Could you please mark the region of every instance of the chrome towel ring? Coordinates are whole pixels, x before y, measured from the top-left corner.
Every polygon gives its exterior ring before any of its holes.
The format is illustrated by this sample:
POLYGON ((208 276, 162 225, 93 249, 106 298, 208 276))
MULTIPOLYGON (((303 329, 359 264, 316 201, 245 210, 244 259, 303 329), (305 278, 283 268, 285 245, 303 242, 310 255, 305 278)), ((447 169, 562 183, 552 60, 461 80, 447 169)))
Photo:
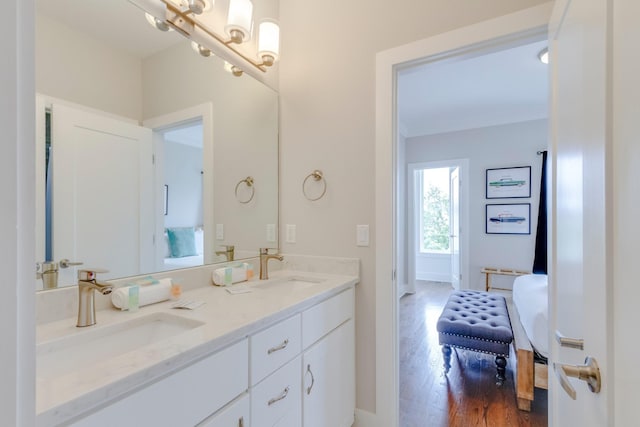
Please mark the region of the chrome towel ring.
POLYGON ((235 188, 235 194, 236 198, 240 203, 245 204, 249 203, 253 198, 255 194, 254 179, 249 175, 248 177, 238 182, 235 188), (244 200, 240 198, 238 193, 239 189, 242 184, 245 184, 246 188, 251 190, 249 198, 244 200))
POLYGON ((313 172, 306 176, 302 184, 302 190, 305 197, 307 199, 310 201, 316 201, 320 199, 325 195, 327 188, 326 180, 324 178, 322 171, 318 170, 314 170, 313 172), (314 198, 309 196, 306 188, 307 182, 311 178, 316 182, 322 182, 322 191, 319 196, 314 198))

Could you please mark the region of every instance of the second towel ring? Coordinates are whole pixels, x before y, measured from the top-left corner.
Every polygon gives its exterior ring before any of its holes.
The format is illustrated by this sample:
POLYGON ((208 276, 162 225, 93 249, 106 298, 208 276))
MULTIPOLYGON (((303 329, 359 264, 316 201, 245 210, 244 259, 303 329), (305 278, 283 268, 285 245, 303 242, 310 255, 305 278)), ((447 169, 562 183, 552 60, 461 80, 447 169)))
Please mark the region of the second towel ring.
POLYGON ((236 198, 240 203, 245 204, 249 203, 253 198, 255 194, 254 179, 250 176, 248 176, 248 177, 238 182, 235 188, 235 194, 236 198), (246 187, 251 189, 251 193, 249 198, 245 200, 241 200, 238 195, 238 192, 239 188, 243 182, 246 186, 246 187))
POLYGON ((325 195, 327 188, 326 180, 324 178, 322 171, 318 170, 314 170, 313 172, 306 176, 302 184, 302 190, 305 197, 310 201, 316 201, 320 199, 325 195), (318 197, 314 198, 311 197, 307 194, 306 187, 307 182, 311 177, 315 182, 322 181, 323 187, 321 194, 318 197))

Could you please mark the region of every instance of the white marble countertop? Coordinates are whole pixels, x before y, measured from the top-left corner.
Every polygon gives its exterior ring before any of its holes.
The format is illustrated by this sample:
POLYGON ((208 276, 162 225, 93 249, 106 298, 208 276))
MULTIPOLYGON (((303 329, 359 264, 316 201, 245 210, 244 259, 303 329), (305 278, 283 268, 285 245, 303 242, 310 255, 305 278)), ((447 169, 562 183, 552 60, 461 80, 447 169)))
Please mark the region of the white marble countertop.
MULTIPOLYGON (((183 299, 205 302, 202 306, 192 311, 171 309, 171 301, 146 306, 133 313, 112 309, 100 310, 96 312, 97 324, 89 328, 99 328, 160 312, 200 321, 203 325, 158 342, 153 343, 121 355, 103 360, 77 360, 77 370, 54 378, 45 378, 36 374, 36 410, 38 426, 54 426, 97 408, 156 379, 178 370, 243 338, 320 302, 356 284, 359 280, 357 276, 340 275, 291 270, 272 272, 270 280, 247 282, 253 292, 232 295, 224 288, 207 285, 184 293, 183 299), (294 287, 282 280, 292 276, 321 279, 322 283, 315 283, 311 286, 294 287)), ((76 328, 75 317, 43 324, 37 327, 37 344, 85 332, 88 328, 76 328)))

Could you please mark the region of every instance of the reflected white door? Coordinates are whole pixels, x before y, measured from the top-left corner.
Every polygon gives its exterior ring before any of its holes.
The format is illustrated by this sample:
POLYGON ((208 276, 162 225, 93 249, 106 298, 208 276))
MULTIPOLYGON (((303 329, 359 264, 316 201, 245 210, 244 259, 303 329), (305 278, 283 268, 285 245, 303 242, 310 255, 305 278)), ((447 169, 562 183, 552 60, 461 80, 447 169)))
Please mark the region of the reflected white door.
POLYGON ((607 368, 611 356, 608 349, 612 343, 610 328, 610 300, 608 291, 611 287, 610 253, 607 249, 611 240, 611 230, 607 221, 611 213, 607 191, 609 187, 611 171, 607 164, 607 147, 610 143, 607 128, 608 107, 607 96, 607 1, 595 0, 558 0, 555 5, 550 26, 552 100, 551 105, 552 167, 553 184, 550 283, 550 301, 551 363, 582 365, 586 356, 594 357, 598 362, 603 383, 602 389, 598 394, 590 392, 585 382, 574 378, 567 378, 568 385, 576 390, 576 400, 572 400, 562 387, 556 372, 560 366, 549 370, 550 398, 550 424, 557 426, 610 426, 609 400, 611 395, 607 383, 612 373, 607 368), (584 351, 562 346, 553 338, 556 331, 568 337, 584 339, 584 351))
MULTIPOLYGON (((67 259, 84 263, 82 267, 104 268, 110 271, 101 278, 122 277, 152 271, 154 250, 153 237, 155 219, 153 207, 154 200, 151 131, 127 122, 58 104, 52 104, 52 126, 53 190, 52 194, 53 260, 67 259)), ((76 283, 76 268, 60 269, 59 285, 76 283)))
POLYGON ((450 169, 450 240, 451 262, 451 282, 454 289, 459 291, 460 287, 460 228, 460 186, 459 167, 455 167, 450 169))

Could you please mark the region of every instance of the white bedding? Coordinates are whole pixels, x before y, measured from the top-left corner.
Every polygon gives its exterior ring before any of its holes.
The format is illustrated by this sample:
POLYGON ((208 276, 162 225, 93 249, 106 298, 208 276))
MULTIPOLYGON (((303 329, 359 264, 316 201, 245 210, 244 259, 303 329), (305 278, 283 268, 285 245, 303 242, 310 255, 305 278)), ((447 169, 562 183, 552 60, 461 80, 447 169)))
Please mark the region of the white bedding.
POLYGON ((513 283, 513 301, 518 311, 522 325, 535 350, 543 356, 548 357, 548 339, 549 334, 548 323, 548 305, 547 282, 547 275, 537 274, 518 276, 513 283))
POLYGON ((203 255, 196 255, 194 256, 190 256, 175 258, 168 257, 164 259, 164 266, 163 270, 170 270, 190 267, 195 266, 199 266, 203 264, 203 255))

